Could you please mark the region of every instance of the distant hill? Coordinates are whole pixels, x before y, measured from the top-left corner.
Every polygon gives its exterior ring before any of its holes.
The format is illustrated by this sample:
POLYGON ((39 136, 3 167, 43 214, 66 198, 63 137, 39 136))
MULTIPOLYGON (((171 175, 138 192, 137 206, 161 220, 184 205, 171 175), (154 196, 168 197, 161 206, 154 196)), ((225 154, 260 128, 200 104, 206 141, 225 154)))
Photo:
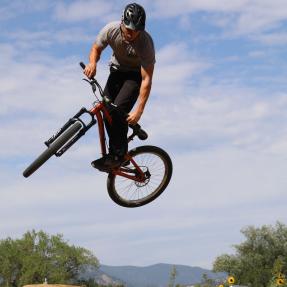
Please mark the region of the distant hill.
POLYGON ((226 277, 226 275, 222 273, 214 273, 209 270, 198 267, 193 267, 181 265, 163 264, 157 264, 145 267, 127 266, 113 266, 101 265, 98 271, 92 269, 85 273, 85 277, 94 278, 98 283, 108 285, 113 285, 121 283, 128 287, 165 287, 169 284, 170 273, 174 265, 175 266, 177 273, 175 284, 190 285, 200 283, 202 278, 202 274, 207 274, 209 278, 213 278, 214 279, 226 277))
POLYGON ((91 266, 85 266, 84 271, 82 271, 79 277, 79 279, 86 279, 84 280, 92 279, 92 280, 97 282, 100 285, 109 286, 122 285, 123 283, 122 281, 115 278, 105 273, 100 269, 96 269, 95 267, 91 266))

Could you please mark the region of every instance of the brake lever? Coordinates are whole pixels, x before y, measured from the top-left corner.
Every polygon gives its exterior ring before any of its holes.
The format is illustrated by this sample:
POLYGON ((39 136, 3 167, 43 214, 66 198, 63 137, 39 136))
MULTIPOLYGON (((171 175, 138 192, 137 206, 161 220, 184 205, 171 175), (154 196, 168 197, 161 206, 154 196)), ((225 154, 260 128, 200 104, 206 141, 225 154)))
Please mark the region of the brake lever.
POLYGON ((81 80, 83 80, 89 83, 92 87, 92 88, 93 93, 95 93, 97 89, 97 87, 95 83, 96 83, 95 80, 89 80, 84 78, 81 80))

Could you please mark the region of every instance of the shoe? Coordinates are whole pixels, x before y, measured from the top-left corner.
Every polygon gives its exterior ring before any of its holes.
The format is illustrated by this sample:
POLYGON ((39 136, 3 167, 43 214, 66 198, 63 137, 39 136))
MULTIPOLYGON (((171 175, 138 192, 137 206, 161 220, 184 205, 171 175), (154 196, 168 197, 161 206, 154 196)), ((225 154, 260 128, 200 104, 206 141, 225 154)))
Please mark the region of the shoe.
POLYGON ((103 157, 92 162, 91 161, 91 165, 95 168, 100 170, 101 171, 109 171, 114 168, 120 167, 123 161, 121 157, 109 154, 104 156, 103 157))

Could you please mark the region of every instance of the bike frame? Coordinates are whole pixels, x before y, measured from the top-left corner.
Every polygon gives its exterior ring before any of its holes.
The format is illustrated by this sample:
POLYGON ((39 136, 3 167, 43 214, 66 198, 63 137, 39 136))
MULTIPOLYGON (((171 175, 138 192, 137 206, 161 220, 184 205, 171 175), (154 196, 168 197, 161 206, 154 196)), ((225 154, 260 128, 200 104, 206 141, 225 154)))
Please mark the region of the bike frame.
MULTIPOLYGON (((102 102, 98 102, 89 112, 89 113, 95 116, 97 120, 98 124, 99 137, 101 150, 103 156, 107 154, 106 143, 106 138, 105 133, 103 116, 106 118, 109 124, 112 124, 112 118, 104 103, 102 102)), ((125 177, 132 180, 140 182, 144 182, 145 180, 145 175, 141 168, 139 167, 135 161, 130 155, 126 154, 125 156, 125 160, 130 161, 135 168, 136 170, 137 175, 131 175, 127 173, 127 168, 123 168, 123 167, 112 169, 112 173, 116 175, 125 177)), ((133 140, 129 137, 129 141, 133 140)))
POLYGON ((106 108, 102 102, 98 103, 89 111, 96 117, 98 123, 98 127, 100 143, 101 151, 103 156, 107 154, 106 144, 106 140, 104 127, 104 123, 102 114, 105 116, 109 124, 112 124, 112 119, 109 113, 106 108))

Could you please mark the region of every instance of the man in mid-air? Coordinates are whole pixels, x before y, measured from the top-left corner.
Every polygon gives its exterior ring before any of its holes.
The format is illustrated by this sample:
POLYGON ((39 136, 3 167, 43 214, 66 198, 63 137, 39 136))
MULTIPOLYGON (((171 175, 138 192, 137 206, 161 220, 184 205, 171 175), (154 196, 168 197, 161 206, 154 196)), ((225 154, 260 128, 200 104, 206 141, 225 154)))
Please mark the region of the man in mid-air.
POLYGON ((107 169, 120 166, 124 162, 124 157, 128 150, 128 143, 127 139, 128 129, 128 124, 134 125, 138 122, 142 115, 151 90, 155 59, 155 53, 153 41, 150 35, 145 30, 146 13, 143 7, 135 3, 127 5, 124 10, 121 21, 113 22, 106 25, 99 33, 92 47, 89 58, 89 63, 85 68, 84 73, 87 77, 91 78, 96 75, 97 65, 102 52, 108 45, 112 48, 113 52, 110 63, 110 74, 104 90, 104 95, 108 98, 124 112, 129 114, 126 119, 116 111, 112 111, 112 126, 105 121, 106 128, 109 136, 109 151, 108 155, 96 160, 91 163, 93 167, 100 169, 107 169))

